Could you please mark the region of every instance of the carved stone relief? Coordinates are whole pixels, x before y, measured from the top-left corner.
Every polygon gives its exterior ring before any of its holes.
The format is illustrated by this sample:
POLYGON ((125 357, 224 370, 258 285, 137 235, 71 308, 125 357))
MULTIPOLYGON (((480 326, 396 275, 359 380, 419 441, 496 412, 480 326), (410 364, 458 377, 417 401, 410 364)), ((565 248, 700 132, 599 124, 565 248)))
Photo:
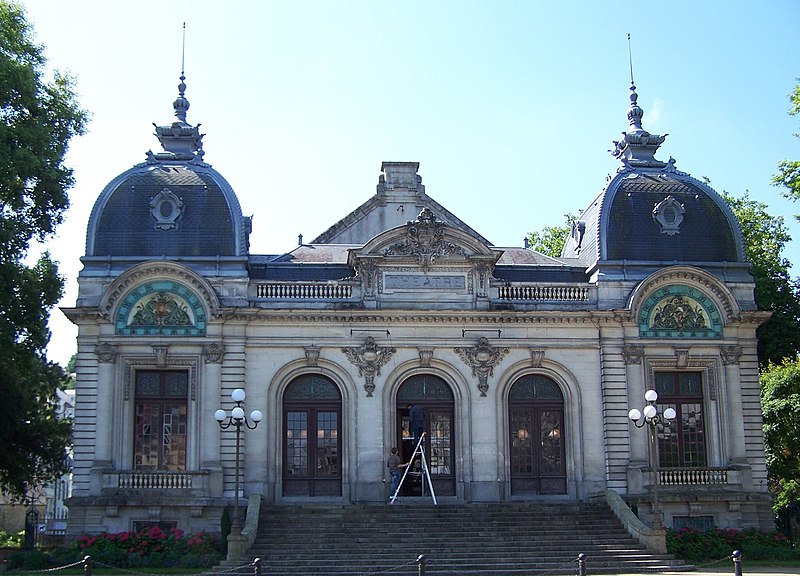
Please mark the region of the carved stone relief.
POLYGON ((652 215, 654 220, 661 226, 661 232, 671 236, 678 234, 684 218, 685 209, 683 205, 670 195, 654 207, 652 215))
POLYGON ((531 366, 537 368, 541 367, 543 359, 545 355, 545 349, 529 349, 531 357, 531 366))
POLYGON ((118 352, 118 347, 115 345, 107 343, 100 343, 95 346, 95 353, 101 363, 113 363, 116 359, 118 352))
POLYGON ((159 368, 165 368, 167 364, 167 355, 169 347, 168 345, 152 345, 153 351, 156 361, 156 366, 159 368))
POLYGON ((420 366, 426 368, 430 367, 433 354, 433 348, 420 347, 418 349, 420 361, 420 366))
POLYGON ((689 348, 681 348, 675 347, 674 349, 676 357, 676 367, 681 369, 685 368, 688 364, 689 356, 689 348))
POLYGON ((743 351, 741 346, 735 345, 725 346, 721 347, 720 352, 724 365, 738 364, 742 355, 743 351))
POLYGON ((475 347, 456 347, 454 350, 468 366, 472 367, 472 375, 478 377, 479 381, 478 388, 483 398, 487 395, 488 387, 488 377, 492 375, 494 367, 499 364, 503 357, 509 352, 509 348, 502 348, 494 347, 490 345, 487 338, 480 337, 475 347))
POLYGON ((449 256, 464 256, 465 254, 461 247, 447 240, 445 236, 445 224, 438 219, 429 208, 424 208, 419 214, 416 220, 407 223, 405 240, 388 247, 383 254, 387 256, 414 256, 418 258, 420 264, 424 267, 430 266, 436 259, 449 256))
POLYGON ((644 346, 627 345, 622 348, 623 361, 627 365, 641 365, 644 354, 644 346))
POLYGON ((313 345, 305 347, 306 365, 310 367, 316 367, 317 365, 320 354, 320 348, 313 345))
POLYGON ((375 375, 380 375, 380 367, 386 363, 397 350, 393 347, 379 347, 372 337, 367 337, 361 347, 343 347, 342 351, 351 363, 358 367, 359 371, 359 376, 363 376, 365 380, 364 388, 367 393, 367 397, 372 397, 375 389, 374 379, 375 375))
POLYGON ((205 363, 221 363, 225 350, 224 345, 220 342, 213 342, 203 346, 203 352, 205 363))

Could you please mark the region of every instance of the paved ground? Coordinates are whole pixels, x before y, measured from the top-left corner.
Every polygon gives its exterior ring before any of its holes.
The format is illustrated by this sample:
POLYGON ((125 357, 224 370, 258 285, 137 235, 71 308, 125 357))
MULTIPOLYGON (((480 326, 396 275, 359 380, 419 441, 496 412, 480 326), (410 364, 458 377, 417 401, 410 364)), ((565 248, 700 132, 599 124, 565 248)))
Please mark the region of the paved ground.
MULTIPOLYGON (((705 567, 696 571, 686 572, 658 572, 657 574, 668 576, 715 576, 728 575, 733 576, 735 572, 732 563, 729 565, 722 564, 711 567, 705 567)), ((742 566, 742 576, 746 576, 750 574, 767 574, 773 576, 787 576, 800 575, 800 567, 783 567, 775 568, 755 566, 749 567, 744 563, 742 566)), ((640 572, 639 574, 626 574, 617 576, 643 576, 640 572)), ((590 573, 587 568, 587 573, 590 573)))

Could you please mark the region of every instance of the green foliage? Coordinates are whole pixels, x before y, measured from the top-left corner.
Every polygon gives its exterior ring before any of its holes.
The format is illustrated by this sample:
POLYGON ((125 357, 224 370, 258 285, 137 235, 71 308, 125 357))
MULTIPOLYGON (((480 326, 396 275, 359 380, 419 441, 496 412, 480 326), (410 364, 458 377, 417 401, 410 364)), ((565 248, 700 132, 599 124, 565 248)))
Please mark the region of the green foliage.
POLYGON ((9 417, 0 420, 0 489, 21 500, 31 487, 49 480, 65 470, 65 450, 70 441, 70 423, 56 418, 56 388, 63 379, 63 369, 47 360, 44 352, 50 336, 47 324, 50 311, 62 296, 63 280, 48 253, 43 254, 32 267, 24 263, 32 242, 45 240, 53 235, 69 204, 67 189, 73 185, 72 171, 63 165, 70 139, 84 131, 88 115, 77 104, 72 79, 57 72, 50 82, 45 79, 43 48, 33 42, 33 32, 20 5, 0 0, 0 350, 0 402, 9 417))
POLYGON ((223 509, 220 522, 221 526, 221 537, 223 541, 227 541, 227 538, 231 531, 232 523, 231 515, 230 511, 227 507, 223 509))
MULTIPOLYGON (((781 193, 786 197, 795 200, 800 199, 800 161, 792 161, 785 159, 778 164, 778 173, 773 176, 773 185, 782 186, 786 189, 781 193)), ((791 104, 789 114, 794 115, 800 114, 800 77, 792 92, 789 96, 791 104)), ((800 214, 794 217, 800 219, 800 214)), ((800 136, 797 132, 795 136, 800 136)))
POLYGON ((577 220, 577 216, 573 214, 564 214, 566 222, 564 226, 551 226, 545 227, 540 231, 534 231, 529 233, 529 245, 531 249, 551 257, 557 257, 561 256, 566 241, 569 237, 573 223, 577 220))
POLYGON ((743 236, 746 258, 751 264, 750 270, 755 282, 755 298, 758 309, 772 311, 772 316, 757 331, 759 364, 763 369, 771 363, 779 363, 786 358, 795 358, 800 350, 800 332, 797 328, 800 323, 800 283, 790 275, 791 264, 782 254, 786 245, 791 239, 782 216, 773 216, 768 213, 766 204, 752 200, 747 193, 739 198, 723 191, 722 196, 728 203, 739 221, 743 236))
POLYGON ((761 400, 766 457, 769 474, 770 489, 775 497, 773 508, 777 513, 796 501, 800 500, 800 480, 797 475, 800 465, 800 360, 786 361, 780 365, 772 365, 760 376, 761 400))
POLYGON ((4 531, 0 530, 0 548, 20 548, 24 537, 24 530, 17 533, 11 533, 4 531))
POLYGON ((752 529, 747 530, 723 529, 717 528, 705 531, 687 527, 676 530, 667 530, 667 552, 687 561, 702 561, 723 559, 731 555, 734 550, 742 551, 742 558, 749 560, 779 560, 800 559, 800 555, 785 536, 778 532, 763 532, 752 529))
POLYGON ((24 569, 31 570, 41 570, 47 568, 49 564, 48 555, 44 552, 40 550, 23 550, 13 554, 6 562, 6 570, 24 569))
POLYGON ((22 552, 15 554, 9 561, 9 569, 23 568, 28 570, 62 566, 81 561, 88 554, 97 567, 110 566, 119 568, 146 567, 165 567, 206 568, 217 565, 223 556, 219 538, 202 531, 187 537, 181 530, 174 528, 164 531, 158 525, 135 532, 105 533, 97 535, 83 535, 69 546, 44 553, 33 554, 22 552))

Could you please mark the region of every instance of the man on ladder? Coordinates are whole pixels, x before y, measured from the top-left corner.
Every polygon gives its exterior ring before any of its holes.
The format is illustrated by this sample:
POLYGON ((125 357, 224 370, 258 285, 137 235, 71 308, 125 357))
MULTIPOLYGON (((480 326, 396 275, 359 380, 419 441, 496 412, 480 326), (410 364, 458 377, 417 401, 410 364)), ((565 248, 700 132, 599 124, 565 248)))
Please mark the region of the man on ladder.
POLYGON ((424 491, 424 482, 427 481, 431 496, 434 505, 438 504, 436 498, 429 471, 424 451, 424 440, 425 434, 423 431, 417 439, 417 443, 409 461, 405 466, 405 470, 396 489, 390 498, 390 504, 393 504, 398 497, 399 493, 408 474, 415 457, 419 457, 421 465, 420 468, 423 479, 423 493, 424 491))

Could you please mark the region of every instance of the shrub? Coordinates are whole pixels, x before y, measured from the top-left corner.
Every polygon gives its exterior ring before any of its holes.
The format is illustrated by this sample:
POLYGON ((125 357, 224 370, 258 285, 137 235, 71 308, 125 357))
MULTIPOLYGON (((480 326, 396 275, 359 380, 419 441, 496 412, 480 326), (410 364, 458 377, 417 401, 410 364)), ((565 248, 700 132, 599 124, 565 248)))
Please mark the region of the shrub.
POLYGON ((20 548, 24 537, 24 530, 17 533, 11 533, 4 531, 0 530, 0 548, 20 548))
POLYGON ((104 533, 96 535, 83 535, 67 547, 56 549, 46 554, 39 551, 17 553, 9 560, 8 569, 21 568, 33 570, 51 566, 62 566, 82 560, 88 554, 98 566, 129 567, 168 567, 194 564, 198 567, 211 567, 220 561, 223 556, 219 539, 203 531, 186 537, 180 529, 174 528, 165 531, 156 525, 136 532, 104 533))
POLYGON ((30 570, 41 570, 49 566, 47 554, 39 550, 23 550, 13 554, 6 562, 6 566, 7 570, 11 570, 23 568, 30 570))
POLYGON ((667 548, 669 553, 686 560, 696 561, 701 560, 717 560, 730 556, 734 550, 740 550, 744 559, 761 560, 772 559, 783 560, 800 558, 798 551, 794 550, 789 540, 780 532, 764 532, 753 529, 741 530, 716 528, 711 530, 704 531, 689 527, 685 527, 677 530, 667 530, 667 548))

